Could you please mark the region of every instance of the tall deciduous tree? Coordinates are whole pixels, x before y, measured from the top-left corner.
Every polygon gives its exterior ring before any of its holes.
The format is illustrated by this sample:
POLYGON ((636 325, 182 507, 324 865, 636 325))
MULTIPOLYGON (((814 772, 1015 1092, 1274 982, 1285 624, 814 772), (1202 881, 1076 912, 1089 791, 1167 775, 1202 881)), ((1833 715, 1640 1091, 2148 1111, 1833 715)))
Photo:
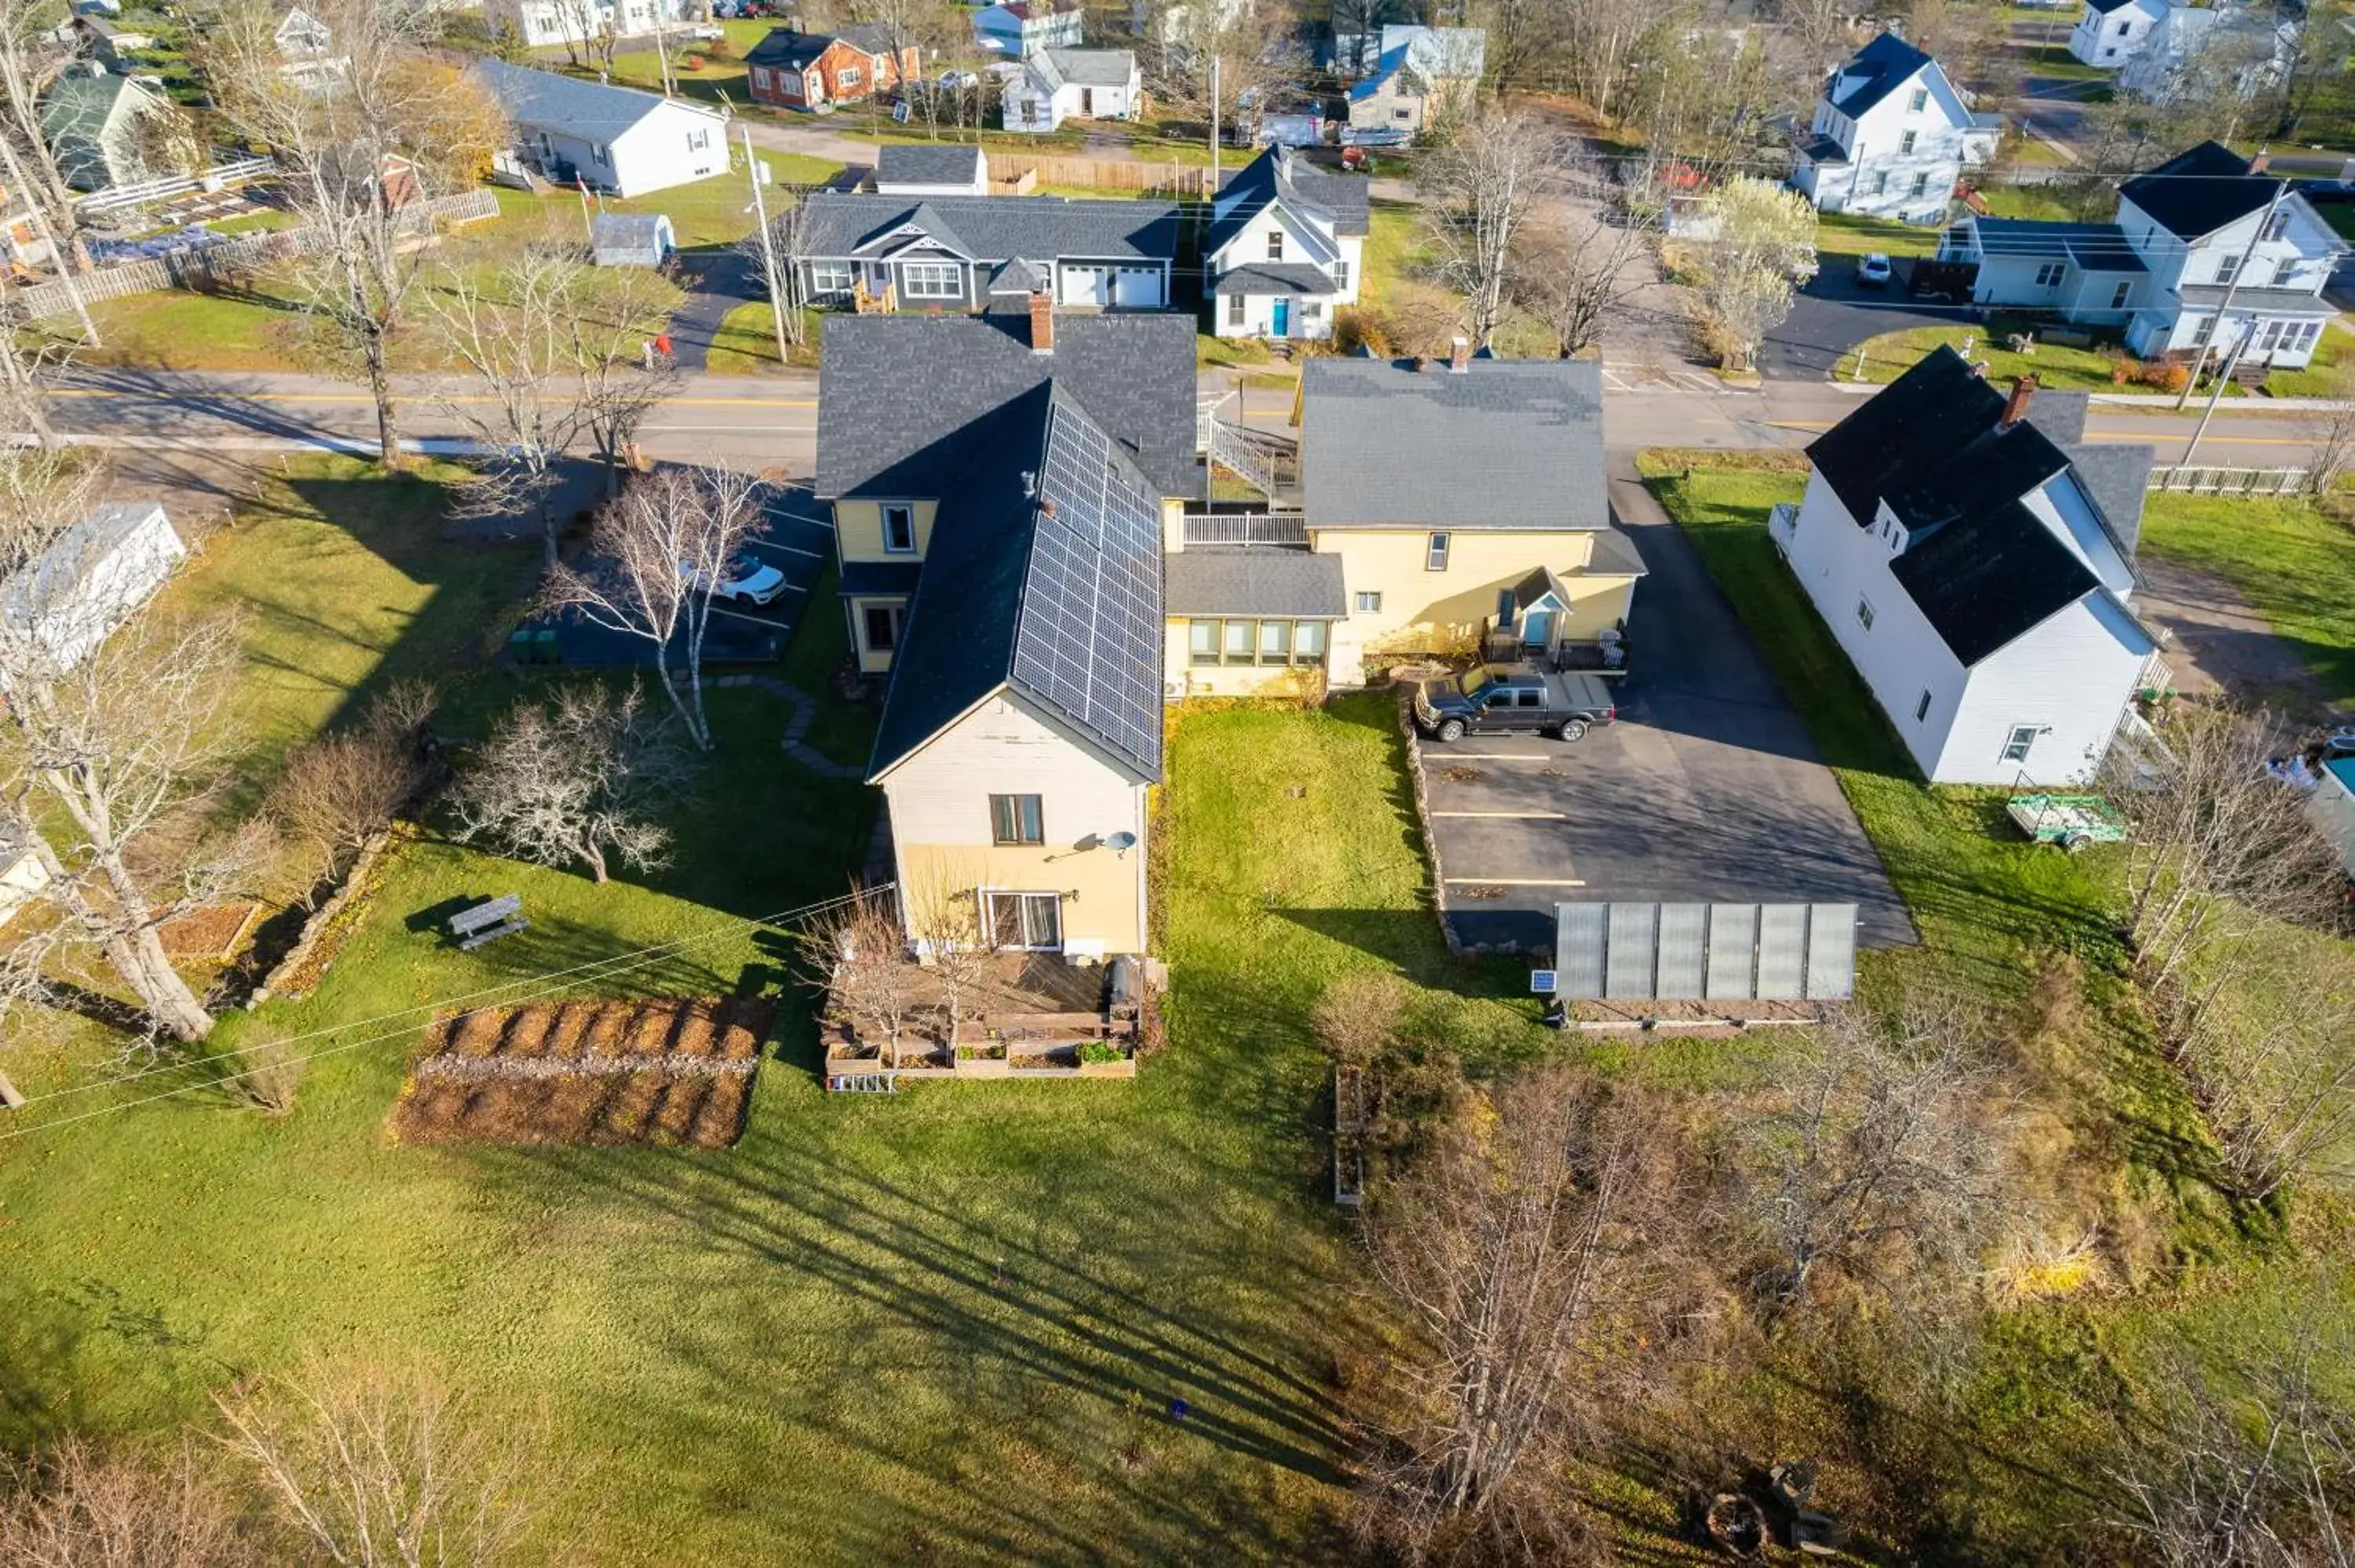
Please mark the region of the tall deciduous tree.
POLYGON ((1561 356, 1567 359, 1601 344, 1607 324, 1624 317, 1636 296, 1652 281, 1648 248, 1659 227, 1656 219, 1629 213, 1605 217, 1599 181, 1593 181, 1583 198, 1565 203, 1524 228, 1509 266, 1509 300, 1527 315, 1547 326, 1561 356))
POLYGON ((43 122, 42 100, 77 55, 71 46, 59 40, 56 32, 72 14, 65 0, 0 0, 0 132, 7 146, 6 184, 19 189, 36 204, 59 250, 60 266, 86 272, 91 261, 78 215, 78 198, 61 168, 43 122))
POLYGON ((618 694, 601 684, 559 686, 548 705, 522 704, 504 718, 449 793, 460 842, 486 839, 506 852, 551 867, 581 861, 598 884, 607 881, 612 860, 645 871, 667 863, 670 834, 656 818, 687 781, 686 759, 644 715, 637 688, 618 694))
POLYGON ((222 113, 245 132, 269 143, 280 162, 289 207, 307 230, 306 249, 295 265, 309 307, 363 368, 375 403, 380 461, 389 468, 400 462, 393 371, 395 344, 406 329, 432 228, 421 204, 472 183, 488 154, 506 142, 503 117, 481 89, 453 63, 422 48, 437 24, 432 7, 358 0, 322 0, 308 8, 328 30, 335 69, 331 86, 288 73, 274 35, 284 13, 266 0, 233 0, 208 35, 202 55, 222 113))
POLYGON ((1541 195, 1562 176, 1572 158, 1572 145, 1561 132, 1528 111, 1497 109, 1471 122, 1446 146, 1428 154, 1417 175, 1428 208, 1429 228, 1440 252, 1442 275, 1465 297, 1467 320, 1476 344, 1487 345, 1506 316, 1516 247, 1541 195))
POLYGON ((1712 238, 1697 248, 1701 272, 1698 291, 1715 345, 1728 369, 1748 369, 1764 336, 1787 317, 1793 306, 1796 287, 1816 272, 1817 213, 1803 196, 1764 179, 1741 175, 1722 183, 1705 199, 1704 213, 1716 230, 1712 238))
POLYGON ((744 546, 769 526, 761 503, 765 486, 757 477, 714 466, 695 469, 667 468, 636 480, 598 514, 581 561, 557 564, 549 573, 542 601, 553 609, 573 611, 597 626, 645 639, 652 645, 657 678, 698 750, 714 745, 702 698, 701 668, 715 588, 742 570, 744 546), (675 677, 670 662, 675 653, 685 664, 675 677))

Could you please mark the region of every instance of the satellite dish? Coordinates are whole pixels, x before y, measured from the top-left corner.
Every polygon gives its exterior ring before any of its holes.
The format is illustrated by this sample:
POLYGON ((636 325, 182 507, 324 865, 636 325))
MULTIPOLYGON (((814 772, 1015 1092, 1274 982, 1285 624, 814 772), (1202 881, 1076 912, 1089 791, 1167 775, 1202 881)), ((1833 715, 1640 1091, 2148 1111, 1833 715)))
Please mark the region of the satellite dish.
POLYGON ((1124 853, 1127 850, 1135 846, 1137 840, 1135 833, 1125 832, 1118 832, 1106 838, 1103 842, 1105 846, 1114 850, 1116 854, 1124 853))

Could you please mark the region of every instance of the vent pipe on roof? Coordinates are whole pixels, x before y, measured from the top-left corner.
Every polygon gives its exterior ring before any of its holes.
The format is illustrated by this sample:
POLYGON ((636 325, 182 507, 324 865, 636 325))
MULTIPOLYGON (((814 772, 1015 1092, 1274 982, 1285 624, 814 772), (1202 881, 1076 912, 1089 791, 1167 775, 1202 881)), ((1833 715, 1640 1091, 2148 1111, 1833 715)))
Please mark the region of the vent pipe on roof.
POLYGON ((1472 347, 1468 338, 1462 335, 1452 337, 1448 367, 1453 374, 1463 374, 1468 370, 1472 347))
POLYGON ((2009 399, 1998 426, 1998 430, 2009 430, 2024 418, 2039 383, 2033 375, 2022 375, 2015 379, 2009 399))

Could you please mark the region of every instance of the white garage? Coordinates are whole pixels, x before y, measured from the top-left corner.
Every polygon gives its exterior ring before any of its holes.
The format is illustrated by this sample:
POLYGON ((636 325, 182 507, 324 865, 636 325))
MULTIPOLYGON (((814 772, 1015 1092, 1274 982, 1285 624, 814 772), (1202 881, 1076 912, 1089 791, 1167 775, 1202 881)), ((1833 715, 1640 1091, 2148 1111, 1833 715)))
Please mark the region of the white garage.
POLYGON ((1167 269, 1164 264, 1137 265, 1092 262, 1066 262, 1060 267, 1058 299, 1065 306, 1154 310, 1166 308, 1168 298, 1167 269))

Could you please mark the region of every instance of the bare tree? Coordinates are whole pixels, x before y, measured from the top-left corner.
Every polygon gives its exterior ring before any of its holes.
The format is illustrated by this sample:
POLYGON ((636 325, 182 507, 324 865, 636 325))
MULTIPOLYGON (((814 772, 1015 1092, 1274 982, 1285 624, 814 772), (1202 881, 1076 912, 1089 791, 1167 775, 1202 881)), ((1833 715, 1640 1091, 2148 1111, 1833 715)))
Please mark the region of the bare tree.
POLYGON ((0 0, 0 111, 6 119, 0 126, 0 141, 6 144, 7 186, 23 192, 35 204, 56 247, 59 269, 86 272, 91 264, 78 214, 78 197, 60 165, 44 122, 43 103, 51 87, 76 59, 76 51, 56 35, 71 13, 63 0, 0 0))
POLYGON ((223 1446, 250 1465, 286 1520, 322 1559, 344 1568, 483 1568, 522 1560, 522 1543, 531 1521, 539 1423, 479 1408, 421 1371, 333 1371, 314 1361, 303 1372, 215 1400, 228 1428, 223 1446))
POLYGON ((1783 1307, 1796 1309, 1817 1300, 1827 1276, 1885 1301, 1949 1298, 1965 1288, 2005 1201, 2007 1089, 1965 1018, 1950 1009, 1913 1006, 1891 1023, 1852 1005, 1833 1012, 1817 1033, 1816 1049, 1786 1071, 1780 1103, 1744 1128, 1747 1166, 1738 1203, 1759 1249, 1758 1282, 1783 1307))
POLYGON ((759 270, 772 310, 779 364, 788 364, 792 350, 803 346, 807 338, 805 313, 808 302, 802 260, 808 249, 808 217, 805 207, 799 199, 786 198, 786 205, 768 216, 765 234, 757 232, 740 244, 739 249, 759 270))
POLYGON ((1529 111, 1497 110, 1480 117, 1449 145, 1428 154, 1418 170, 1418 182, 1429 208, 1429 228, 1440 251, 1442 275, 1465 296, 1472 334, 1477 345, 1487 346, 1505 318, 1515 246, 1541 192, 1563 173, 1572 155, 1569 143, 1559 131, 1529 111))
POLYGON ((299 897, 307 908, 324 884, 418 795, 431 773, 429 729, 438 694, 425 682, 400 682, 372 702, 355 729, 320 737, 295 750, 268 795, 264 810, 284 840, 302 854, 299 897))
POLYGON ((793 932, 795 953, 806 981, 826 993, 829 1005, 845 1015, 858 1033, 882 1036, 892 1070, 900 1066, 900 1040, 914 1010, 921 976, 906 955, 906 938, 891 890, 854 889, 848 900, 802 923, 793 932))
POLYGON ((2355 1133, 2355 966, 2328 939, 2305 940, 2275 929, 2211 946, 2162 995, 2164 1025, 2174 1058, 2186 1075, 2221 1153, 2225 1186, 2246 1202, 2262 1202, 2298 1179, 2345 1174, 2347 1139, 2355 1133))
POLYGON ((698 750, 709 750, 714 743, 702 696, 702 657, 716 589, 745 570, 742 548, 769 526, 762 504, 763 481, 740 471, 709 466, 665 469, 638 479, 598 514, 581 563, 558 563, 549 573, 541 601, 551 609, 572 610, 599 627, 645 639, 652 646, 657 679, 698 750), (675 675, 669 662, 676 642, 686 666, 675 675))
POLYGON ((85 1440, 70 1439, 25 1463, 0 1457, 0 1561, 22 1568, 240 1568, 261 1559, 262 1545, 240 1526, 237 1498, 201 1471, 185 1446, 161 1464, 101 1450, 85 1440))
POLYGON ((935 862, 912 889, 902 890, 910 901, 912 927, 919 950, 940 991, 946 1026, 943 1040, 953 1061, 967 1001, 985 980, 996 948, 996 935, 984 917, 977 888, 982 877, 964 874, 946 863, 935 862))
POLYGON ((1657 223, 1630 214, 1606 219, 1600 207, 1582 202, 1533 222, 1521 234, 1509 267, 1509 298, 1524 313, 1543 323, 1554 338, 1560 356, 1569 358, 1600 344, 1608 323, 1623 317, 1649 280, 1646 258, 1648 237, 1657 231, 1657 223))
POLYGON ((2311 443, 2307 488, 2311 494, 2328 494, 2355 465, 2355 369, 2342 367, 2330 371, 2325 394, 2329 405, 2308 415, 2304 424, 2311 443))
POLYGON ((290 208, 307 228, 311 245, 294 266, 309 308, 364 368, 376 408, 379 459, 389 469, 401 461, 392 374, 394 344, 406 325, 432 227, 418 204, 471 182, 485 154, 506 142, 503 118, 480 88, 449 61, 423 51, 438 24, 432 7, 376 4, 376 0, 320 0, 307 9, 327 28, 337 65, 332 90, 317 90, 288 73, 274 34, 283 13, 268 0, 232 0, 207 36, 202 58, 221 111, 233 124, 273 147, 290 208))
POLYGON ((1760 342, 1790 313, 1795 285, 1815 275, 1817 214, 1803 196, 1762 178, 1740 176, 1721 183, 1704 202, 1704 213, 1716 230, 1711 239, 1699 247, 1701 273, 1698 290, 1718 352, 1729 369, 1748 369, 1760 342))
POLYGON ((1601 1408, 1643 1379, 1688 1287, 1679 1286, 1675 1139, 1641 1095, 1563 1068, 1529 1074, 1471 1103, 1414 1171, 1369 1213, 1367 1238, 1374 1273, 1414 1328, 1418 1348, 1397 1357, 1393 1410, 1405 1414, 1379 1478, 1386 1521, 1413 1552, 1481 1535, 1530 1542, 1524 1555, 1547 1562, 1583 1531, 1556 1469, 1597 1436, 1601 1408))
POLYGON ((638 687, 618 694, 603 684, 559 686, 549 705, 520 704, 500 724, 449 792, 459 842, 486 839, 507 853, 551 867, 583 861, 598 884, 609 880, 609 858, 641 871, 666 863, 670 834, 654 817, 685 787, 687 760, 643 715, 638 687))

